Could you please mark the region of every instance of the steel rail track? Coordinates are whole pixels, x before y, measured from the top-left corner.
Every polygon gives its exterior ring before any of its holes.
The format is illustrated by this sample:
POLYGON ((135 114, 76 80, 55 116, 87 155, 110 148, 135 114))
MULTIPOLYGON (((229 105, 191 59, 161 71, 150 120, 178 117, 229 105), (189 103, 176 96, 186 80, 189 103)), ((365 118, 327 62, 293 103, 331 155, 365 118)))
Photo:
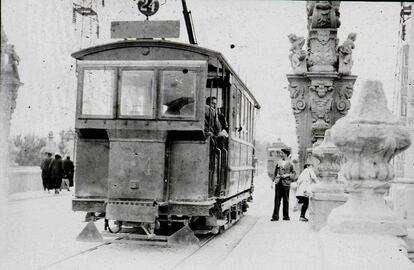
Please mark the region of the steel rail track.
MULTIPOLYGON (((111 241, 106 241, 90 248, 79 252, 49 264, 37 269, 39 270, 43 270, 59 264, 68 260, 82 255, 86 253, 94 251, 101 247, 109 245, 115 243, 120 243, 116 240, 122 240, 123 237, 119 237, 111 241)), ((217 236, 222 234, 212 234, 200 240, 200 245, 194 250, 183 258, 178 261, 170 270, 180 269, 180 266, 184 264, 188 260, 197 253, 201 251, 203 247, 211 241, 217 236)), ((236 241, 236 242, 229 251, 222 254, 214 264, 215 267, 221 261, 236 248, 239 244, 252 229, 255 226, 259 219, 258 218, 251 224, 250 224, 248 228, 242 237, 236 241)), ((227 232, 232 226, 224 231, 227 232)), ((132 240, 127 241, 130 242, 137 242, 132 240)))
POLYGON ((178 267, 181 265, 191 257, 198 252, 208 243, 218 235, 216 234, 212 234, 214 235, 211 235, 205 239, 203 239, 200 243, 199 247, 189 254, 183 258, 171 268, 170 269, 170 270, 179 269, 178 267))
POLYGON ((111 242, 104 242, 88 249, 81 251, 70 256, 66 257, 62 259, 47 265, 40 268, 37 269, 40 270, 46 269, 63 262, 73 258, 89 252, 96 250, 100 247, 111 244, 111 242))
MULTIPOLYGON (((119 237, 115 239, 110 241, 106 241, 90 248, 79 252, 49 264, 42 267, 38 268, 38 270, 43 270, 59 264, 68 260, 82 255, 86 253, 94 251, 101 247, 110 245, 114 243, 121 243, 123 242, 118 242, 118 240, 122 241, 122 237, 119 237)), ((177 266, 181 264, 194 254, 199 250, 205 245, 213 239, 216 235, 211 235, 201 240, 200 243, 199 247, 190 254, 185 257, 181 259, 177 266)), ((131 240, 126 241, 130 243, 136 243, 140 241, 131 240)), ((146 241, 142 241, 143 243, 146 241)))

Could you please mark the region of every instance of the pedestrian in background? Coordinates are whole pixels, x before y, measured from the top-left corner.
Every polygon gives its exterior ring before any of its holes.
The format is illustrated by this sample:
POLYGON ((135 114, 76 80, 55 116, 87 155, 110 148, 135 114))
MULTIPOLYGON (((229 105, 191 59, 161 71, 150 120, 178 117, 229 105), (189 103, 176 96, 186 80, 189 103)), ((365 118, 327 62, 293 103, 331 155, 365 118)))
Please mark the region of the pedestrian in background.
POLYGON ((308 208, 309 203, 310 187, 313 183, 317 183, 319 182, 313 169, 313 165, 309 163, 304 164, 304 169, 302 172, 299 176, 297 182, 296 198, 298 199, 298 203, 299 203, 303 204, 301 210, 300 218, 299 220, 304 222, 308 221, 308 220, 305 215, 308 208))
POLYGON ((42 161, 40 166, 42 173, 41 171, 42 182, 44 190, 49 192, 48 183, 49 182, 48 177, 48 171, 50 164, 52 161, 52 153, 46 152, 45 153, 45 157, 42 161))
POLYGON ((274 209, 271 221, 275 221, 279 220, 279 215, 280 203, 283 199, 283 220, 290 220, 289 213, 289 201, 290 183, 294 180, 295 174, 294 167, 292 163, 289 158, 290 153, 290 149, 282 149, 281 151, 282 153, 281 158, 276 164, 272 186, 275 185, 275 190, 274 209))
POLYGON ((65 177, 66 178, 69 180, 69 187, 73 187, 73 183, 74 169, 74 165, 72 161, 71 159, 70 161, 70 156, 67 156, 65 160, 63 161, 63 165, 65 177))
POLYGON ((48 169, 49 189, 55 189, 55 194, 59 194, 59 190, 61 186, 62 180, 64 174, 63 163, 60 153, 55 153, 55 157, 52 161, 48 169))

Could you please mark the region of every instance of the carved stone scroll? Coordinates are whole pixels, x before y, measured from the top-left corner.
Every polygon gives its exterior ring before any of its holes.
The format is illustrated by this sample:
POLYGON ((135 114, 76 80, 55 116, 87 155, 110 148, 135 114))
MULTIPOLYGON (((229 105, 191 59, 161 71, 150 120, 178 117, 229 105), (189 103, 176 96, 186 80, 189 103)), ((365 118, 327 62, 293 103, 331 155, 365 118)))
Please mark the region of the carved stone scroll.
POLYGON ((344 115, 346 115, 351 105, 350 100, 353 94, 353 85, 351 84, 346 84, 339 87, 338 88, 338 97, 335 102, 336 108, 338 112, 344 115))
POLYGON ((306 104, 305 97, 306 86, 302 85, 294 84, 290 84, 289 87, 292 108, 295 114, 299 113, 305 109, 306 108, 306 104))

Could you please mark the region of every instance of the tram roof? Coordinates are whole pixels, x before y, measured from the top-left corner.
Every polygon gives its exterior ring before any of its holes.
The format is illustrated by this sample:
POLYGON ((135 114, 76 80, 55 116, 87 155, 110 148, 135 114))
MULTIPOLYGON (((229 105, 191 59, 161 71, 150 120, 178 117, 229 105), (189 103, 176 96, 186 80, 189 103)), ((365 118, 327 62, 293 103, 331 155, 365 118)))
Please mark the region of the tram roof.
POLYGON ((224 56, 219 52, 195 45, 176 42, 163 40, 123 40, 118 42, 108 43, 91 47, 80 50, 71 54, 71 56, 78 60, 82 60, 85 56, 96 53, 120 48, 137 47, 143 46, 154 47, 174 48, 175 49, 190 51, 196 53, 220 59, 223 64, 233 75, 237 80, 246 90, 254 100, 256 108, 260 109, 260 105, 248 88, 230 65, 224 56))

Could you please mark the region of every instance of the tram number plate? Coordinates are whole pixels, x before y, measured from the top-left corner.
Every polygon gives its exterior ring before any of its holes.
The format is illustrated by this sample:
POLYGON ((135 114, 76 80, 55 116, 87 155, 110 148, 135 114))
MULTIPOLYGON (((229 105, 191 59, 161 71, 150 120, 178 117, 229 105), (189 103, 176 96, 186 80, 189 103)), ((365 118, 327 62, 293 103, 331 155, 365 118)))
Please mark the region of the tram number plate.
POLYGON ((147 16, 151 16, 155 14, 158 11, 159 7, 159 1, 157 0, 139 0, 137 4, 138 6, 139 11, 143 14, 147 16))

